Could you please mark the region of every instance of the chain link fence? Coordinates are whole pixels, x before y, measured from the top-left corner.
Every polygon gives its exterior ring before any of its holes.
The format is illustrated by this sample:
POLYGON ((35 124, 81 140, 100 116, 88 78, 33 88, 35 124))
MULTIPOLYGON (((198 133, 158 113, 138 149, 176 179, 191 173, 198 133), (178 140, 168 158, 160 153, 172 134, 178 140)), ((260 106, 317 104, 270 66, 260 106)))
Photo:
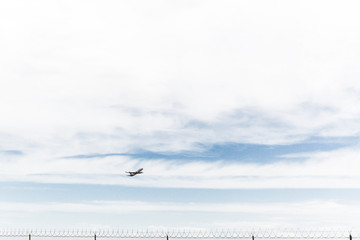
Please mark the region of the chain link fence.
POLYGON ((107 230, 44 230, 4 229, 0 231, 0 240, 53 240, 57 239, 70 240, 110 240, 114 239, 123 240, 135 240, 146 239, 161 240, 184 239, 195 239, 209 240, 224 239, 255 240, 259 239, 263 240, 268 239, 291 240, 303 240, 307 239, 314 240, 351 240, 360 239, 360 231, 330 230, 293 230, 289 229, 277 230, 246 230, 242 231, 236 230, 215 230, 211 231, 199 230, 107 230))

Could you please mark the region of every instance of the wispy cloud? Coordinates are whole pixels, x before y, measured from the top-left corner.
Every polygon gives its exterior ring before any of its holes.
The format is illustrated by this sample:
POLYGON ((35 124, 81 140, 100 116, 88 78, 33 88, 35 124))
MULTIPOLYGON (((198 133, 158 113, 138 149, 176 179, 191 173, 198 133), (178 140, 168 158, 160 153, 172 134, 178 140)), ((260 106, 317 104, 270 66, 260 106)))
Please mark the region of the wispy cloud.
POLYGON ((182 161, 165 159, 152 159, 148 160, 132 158, 128 156, 111 156, 88 158, 60 158, 51 160, 38 158, 29 160, 28 156, 12 161, 4 162, 1 169, 3 181, 26 181, 56 183, 79 183, 110 184, 130 186, 161 187, 190 188, 291 188, 359 188, 360 175, 357 170, 359 166, 359 150, 352 148, 343 148, 326 152, 312 152, 301 155, 302 161, 292 161, 294 156, 289 156, 289 160, 278 161, 267 163, 258 163, 230 161, 182 161), (132 169, 136 169, 140 166, 144 168, 145 175, 133 178, 127 177, 124 172, 132 169))
POLYGON ((170 3, 164 5, 161 1, 151 4, 144 1, 140 5, 111 1, 106 4, 91 3, 80 1, 75 3, 65 2, 60 6, 42 1, 26 4, 28 10, 17 8, 15 3, 4 3, 0 14, 2 22, 6 22, 1 31, 1 45, 6 46, 0 60, 4 67, 1 73, 2 84, 0 89, 1 133, 0 144, 7 149, 18 149, 25 152, 46 152, 50 156, 87 154, 91 152, 125 152, 138 148, 156 151, 194 150, 197 144, 214 144, 228 142, 263 144, 286 144, 303 141, 313 136, 358 136, 360 111, 357 107, 360 103, 358 73, 355 59, 360 53, 358 43, 358 14, 345 4, 328 3, 325 10, 320 2, 311 9, 291 3, 284 3, 285 12, 266 2, 260 4, 231 1, 221 4, 215 1, 174 4, 170 3), (69 16, 66 21, 60 20, 63 15, 63 10, 69 16), (321 9, 322 19, 312 9, 321 9), (263 18, 267 19, 266 24, 259 24, 263 18), (156 16, 168 19, 161 22, 156 16), (337 12, 338 18, 333 18, 333 12, 337 12), (82 18, 74 13, 81 12, 82 18))
MULTIPOLYGON (((94 202, 76 203, 66 203, 62 202, 40 203, 1 202, 0 211, 10 211, 33 212, 49 211, 72 212, 100 212, 104 213, 109 212, 133 212, 154 211, 205 212, 224 212, 253 213, 290 213, 302 215, 306 215, 310 213, 324 214, 327 212, 336 213, 340 213, 349 206, 334 202, 328 201, 320 201, 293 203, 277 203, 261 204, 243 203, 239 204, 235 203, 218 204, 200 203, 170 203, 164 202, 154 203, 148 202, 110 201, 92 201, 94 202), (302 208, 299 206, 305 206, 302 208)), ((353 206, 351 208, 356 212, 360 211, 360 209, 353 206)))
MULTIPOLYGON (((120 214, 127 217, 129 222, 136 220, 141 225, 147 224, 151 225, 149 221, 139 218, 139 214, 145 214, 151 218, 157 214, 167 212, 172 219, 175 216, 180 219, 187 218, 192 216, 196 218, 198 214, 216 214, 220 219, 204 219, 202 224, 198 225, 197 227, 246 227, 258 228, 263 227, 312 227, 328 227, 333 226, 338 228, 343 227, 351 228, 352 224, 358 217, 360 210, 357 204, 345 204, 340 202, 328 201, 319 201, 288 203, 229 203, 225 204, 189 203, 169 203, 163 202, 159 203, 141 202, 115 201, 113 202, 95 202, 73 203, 63 203, 57 202, 36 204, 38 203, 4 202, 0 202, 0 213, 11 215, 20 212, 23 214, 38 214, 42 215, 46 213, 50 214, 71 213, 81 214, 76 218, 82 221, 91 213, 96 213, 99 218, 105 213, 109 218, 120 214), (236 216, 232 222, 222 220, 222 214, 236 216), (256 215, 263 216, 262 220, 253 220, 256 215), (184 216, 180 215, 172 214, 181 212, 184 216)), ((176 227, 186 227, 190 226, 195 227, 190 224, 176 227)), ((75 225, 79 226, 79 222, 75 225)))

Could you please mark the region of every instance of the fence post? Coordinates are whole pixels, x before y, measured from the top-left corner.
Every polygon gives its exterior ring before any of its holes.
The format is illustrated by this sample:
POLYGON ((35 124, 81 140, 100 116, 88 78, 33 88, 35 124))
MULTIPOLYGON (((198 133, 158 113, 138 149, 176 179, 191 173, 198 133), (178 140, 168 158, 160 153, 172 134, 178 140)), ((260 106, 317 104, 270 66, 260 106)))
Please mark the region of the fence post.
POLYGON ((351 240, 352 240, 352 237, 351 233, 349 237, 350 239, 351 240))
POLYGON ((166 240, 169 240, 168 234, 166 237, 166 240))
POLYGON ((31 240, 31 234, 29 234, 29 240, 31 240))
POLYGON ((254 235, 252 235, 252 240, 254 240, 254 235))
POLYGON ((94 240, 96 240, 96 234, 94 234, 94 240))

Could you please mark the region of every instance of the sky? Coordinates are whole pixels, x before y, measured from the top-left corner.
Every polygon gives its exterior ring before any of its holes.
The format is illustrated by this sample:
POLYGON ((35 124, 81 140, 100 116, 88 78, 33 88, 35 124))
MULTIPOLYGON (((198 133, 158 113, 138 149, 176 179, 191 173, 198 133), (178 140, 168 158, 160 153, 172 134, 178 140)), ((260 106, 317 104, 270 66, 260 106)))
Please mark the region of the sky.
POLYGON ((46 0, 24 1, 17 0, 0 2, 0 225, 4 228, 88 228, 95 229, 118 228, 166 228, 212 229, 233 228, 295 228, 322 227, 352 229, 360 220, 360 18, 358 1, 308 0, 253 1, 217 0, 143 0, 83 0, 46 0), (144 174, 133 177, 126 176, 125 172, 144 168, 144 174))

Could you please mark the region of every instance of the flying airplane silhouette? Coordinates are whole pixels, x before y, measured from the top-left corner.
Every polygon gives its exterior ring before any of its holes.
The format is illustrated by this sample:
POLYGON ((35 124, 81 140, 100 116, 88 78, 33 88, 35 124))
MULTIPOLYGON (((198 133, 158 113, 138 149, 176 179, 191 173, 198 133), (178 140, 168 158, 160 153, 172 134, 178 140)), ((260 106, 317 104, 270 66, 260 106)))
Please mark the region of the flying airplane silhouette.
POLYGON ((142 168, 141 168, 136 171, 125 172, 129 174, 128 176, 132 176, 131 177, 136 175, 139 174, 143 174, 142 170, 144 169, 142 168))

